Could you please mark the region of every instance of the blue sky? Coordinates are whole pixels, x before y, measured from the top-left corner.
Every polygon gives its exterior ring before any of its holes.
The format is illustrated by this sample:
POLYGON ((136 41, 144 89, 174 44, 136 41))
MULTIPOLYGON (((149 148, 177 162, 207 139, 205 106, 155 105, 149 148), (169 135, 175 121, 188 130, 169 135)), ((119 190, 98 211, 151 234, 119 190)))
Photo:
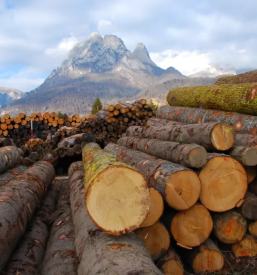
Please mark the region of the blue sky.
POLYGON ((102 34, 115 34, 123 40, 128 49, 132 51, 139 41, 145 44, 154 62, 165 69, 171 65, 186 75, 193 75, 203 71, 215 73, 242 71, 253 69, 257 69, 257 57, 256 53, 257 37, 257 1, 249 0, 217 0, 213 1, 203 0, 118 0, 23 0, 0 0, 0 86, 20 89, 24 91, 29 91, 40 85, 49 74, 65 60, 69 51, 76 43, 85 40, 93 31, 102 34))

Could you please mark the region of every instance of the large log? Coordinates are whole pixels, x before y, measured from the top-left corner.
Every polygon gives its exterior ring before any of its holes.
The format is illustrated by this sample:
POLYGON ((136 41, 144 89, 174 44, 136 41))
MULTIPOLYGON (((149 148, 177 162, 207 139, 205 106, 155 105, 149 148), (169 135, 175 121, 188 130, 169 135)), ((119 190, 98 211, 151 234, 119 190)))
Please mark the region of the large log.
POLYGON ((235 137, 235 145, 238 146, 252 147, 256 147, 257 149, 257 136, 249 134, 247 134, 237 133, 235 137))
POLYGON ((9 181, 6 185, 1 187, 0 198, 0 214, 1 218, 0 237, 0 269, 3 268, 19 240, 24 233, 28 224, 32 218, 35 210, 38 204, 41 200, 47 189, 47 187, 53 180, 55 173, 53 166, 46 162, 38 162, 15 178, 9 181))
POLYGON ((227 76, 221 77, 216 81, 215 85, 228 84, 235 84, 248 83, 252 83, 257 82, 257 71, 255 70, 253 71, 251 71, 235 75, 231 76, 227 76))
POLYGON ((157 265, 164 275, 184 275, 184 271, 182 262, 181 261, 179 256, 174 249, 175 248, 170 247, 167 253, 158 260, 158 264, 157 265))
POLYGON ((215 272, 213 271, 218 271, 222 269, 224 265, 224 258, 222 254, 218 248, 211 239, 208 239, 198 247, 195 248, 191 250, 188 250, 187 255, 187 260, 191 266, 193 270, 197 273, 202 273, 208 271, 215 272))
POLYGON ((257 196, 256 196, 248 191, 245 196, 244 201, 240 209, 241 212, 244 217, 251 220, 256 220, 257 218, 257 196))
POLYGON ((175 88, 170 90, 167 96, 167 102, 172 106, 199 107, 207 109, 214 109, 226 111, 234 111, 246 114, 256 115, 257 113, 256 97, 257 93, 257 83, 247 83, 238 85, 236 84, 227 84, 215 86, 215 85, 192 87, 185 87, 175 88))
POLYGON ((245 115, 234 112, 227 112, 209 109, 192 108, 186 107, 166 106, 162 106, 158 108, 156 116, 159 118, 168 119, 184 123, 191 123, 189 124, 214 122, 225 123, 231 124, 236 133, 243 133, 248 134, 257 135, 257 116, 245 115))
POLYGON ((156 157, 180 164, 185 167, 200 168, 206 164, 207 160, 207 153, 204 147, 200 146, 196 144, 181 144, 177 142, 162 141, 155 139, 142 139, 131 137, 123 137, 117 141, 118 145, 126 147, 137 150, 156 157))
POLYGON ((100 146, 95 143, 90 143, 83 147, 83 161, 85 169, 85 203, 90 216, 99 227, 110 234, 119 235, 131 232, 137 228, 142 224, 149 212, 150 206, 150 192, 146 181, 144 177, 140 172, 128 165, 118 161, 116 157, 100 149, 100 146))
POLYGON ((52 215, 56 217, 51 230, 50 235, 41 269, 39 273, 41 275, 50 275, 63 274, 76 275, 78 263, 76 255, 74 239, 74 229, 69 200, 70 196, 69 184, 68 180, 64 180, 62 184, 60 192, 58 198, 57 208, 55 213, 52 215))
POLYGON ((257 255, 257 238, 256 240, 253 236, 246 234, 243 239, 239 242, 232 245, 232 251, 236 257, 253 257, 257 255))
POLYGON ((125 162, 137 168, 148 180, 149 185, 160 193, 165 201, 172 207, 178 210, 182 210, 187 209, 195 204, 199 197, 201 186, 199 178, 195 172, 177 164, 162 160, 144 153, 113 144, 109 144, 103 149, 106 151, 114 155, 120 160, 125 162))
POLYGON ((68 174, 70 178, 70 188, 71 192, 70 197, 75 233, 75 239, 76 251, 78 256, 79 262, 77 273, 80 275, 110 274, 114 275, 125 274, 160 275, 161 273, 154 265, 146 248, 141 240, 133 233, 126 235, 118 236, 113 236, 101 231, 90 218, 84 205, 84 168, 82 162, 75 162, 69 167, 68 174))
POLYGON ((60 182, 54 181, 46 195, 42 204, 39 209, 36 213, 31 224, 29 226, 26 235, 25 233, 10 259, 6 268, 6 274, 13 275, 19 274, 22 275, 39 275, 39 269, 43 260, 44 255, 49 235, 50 228, 48 223, 50 215, 54 212, 58 195, 59 190, 60 182))
POLYGON ((189 248, 193 247, 198 246, 206 240, 210 235, 213 228, 213 221, 211 216, 208 210, 204 206, 199 204, 195 204, 195 205, 187 210, 181 211, 177 213, 170 212, 165 212, 162 218, 162 220, 168 229, 175 240, 176 240, 177 244, 183 247, 189 248))
POLYGON ((201 189, 200 200, 205 207, 212 211, 217 212, 223 212, 231 209, 237 206, 244 197, 246 193, 248 187, 247 176, 244 168, 239 162, 227 155, 218 154, 212 153, 214 154, 208 154, 208 162, 201 171, 199 175, 201 182, 201 189))
POLYGON ((0 187, 8 183, 9 181, 23 172, 28 168, 25 166, 19 165, 21 166, 18 166, 12 169, 7 170, 6 172, 0 175, 0 187))
POLYGON ((15 165, 19 163, 20 159, 20 152, 17 147, 13 146, 7 146, 0 148, 0 173, 6 170, 6 169, 14 167, 15 165))
POLYGON ((241 241, 245 234, 247 229, 247 222, 243 216, 239 213, 233 210, 223 213, 215 214, 213 217, 214 228, 213 229, 215 236, 222 242, 228 244, 232 244, 241 241))
POLYGON ((193 124, 168 126, 154 127, 132 126, 128 128, 126 132, 126 136, 142 138, 156 139, 160 140, 177 142, 181 143, 186 144, 194 143, 202 146, 209 150, 217 150, 224 151, 228 150, 233 147, 234 141, 234 132, 232 126, 228 124, 224 123, 204 123, 200 124, 193 124))
POLYGON ((257 148, 253 147, 237 146, 233 146, 229 152, 228 153, 229 155, 241 163, 245 166, 256 166, 257 164, 257 148))

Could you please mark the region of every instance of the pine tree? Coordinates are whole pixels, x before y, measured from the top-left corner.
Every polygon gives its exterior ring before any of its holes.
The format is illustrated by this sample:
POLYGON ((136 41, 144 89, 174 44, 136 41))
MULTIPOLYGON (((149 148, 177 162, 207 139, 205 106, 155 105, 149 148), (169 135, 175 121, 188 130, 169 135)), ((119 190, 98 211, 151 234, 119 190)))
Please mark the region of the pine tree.
POLYGON ((99 98, 97 97, 94 102, 92 106, 91 113, 91 114, 95 114, 100 110, 102 109, 102 104, 99 98))

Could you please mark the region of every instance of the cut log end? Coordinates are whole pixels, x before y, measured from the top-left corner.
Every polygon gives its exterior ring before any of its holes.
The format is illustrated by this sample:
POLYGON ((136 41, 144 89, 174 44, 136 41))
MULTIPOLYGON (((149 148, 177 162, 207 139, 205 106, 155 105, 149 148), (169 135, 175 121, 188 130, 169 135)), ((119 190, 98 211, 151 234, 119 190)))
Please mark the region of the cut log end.
POLYGON ((233 146, 235 138, 235 134, 232 125, 225 123, 219 123, 214 127, 212 131, 211 136, 212 143, 215 148, 220 151, 225 151, 229 149, 233 146))
POLYGON ((191 151, 189 155, 189 166, 192 167, 197 168, 201 168, 206 164, 207 160, 207 153, 205 148, 199 146, 191 151))
POLYGON ((148 250, 151 256, 154 261, 157 260, 165 254, 169 248, 170 244, 170 237, 168 232, 164 225, 160 222, 157 222, 157 223, 149 227, 142 228, 138 229, 135 231, 136 235, 144 241, 144 243, 148 250))
POLYGON ((235 207, 240 200, 244 198, 248 186, 246 173, 242 165, 237 161, 232 158, 224 156, 217 156, 210 159, 202 170, 199 175, 201 182, 202 187, 201 192, 200 199, 203 205, 210 210, 216 212, 223 212, 231 209, 235 207))
POLYGON ((99 174, 96 180, 88 188, 86 196, 86 206, 89 214, 95 223, 102 229, 108 233, 114 235, 119 235, 131 232, 141 225, 149 212, 150 204, 150 193, 145 179, 138 171, 122 166, 112 166, 104 170, 104 173, 99 174))
POLYGON ((244 155, 241 157, 243 157, 243 161, 244 165, 249 166, 256 166, 257 164, 257 148, 253 147, 251 147, 246 149, 244 155))
POLYGON ((236 257, 253 257, 257 255, 257 240, 253 237, 250 235, 246 234, 243 239, 239 242, 235 244, 232 245, 232 251, 236 257))
POLYGON ((256 176, 256 171, 257 173, 256 168, 256 166, 247 166, 243 167, 245 168, 247 176, 247 180, 248 184, 252 182, 254 181, 252 180, 254 180, 256 176))
POLYGON ((188 170, 184 170, 175 173, 171 175, 166 185, 165 191, 167 203, 172 207, 178 210, 185 210, 189 208, 194 205, 197 201, 199 197, 201 188, 201 184, 199 179, 196 173, 192 171, 188 170))
POLYGON ((150 188, 150 208, 149 213, 144 221, 141 225, 140 227, 147 227, 153 225, 159 220, 163 213, 164 209, 164 205, 162 197, 159 192, 152 188, 150 188))
POLYGON ((250 223, 248 229, 249 229, 249 233, 255 238, 257 238, 257 221, 250 223))
POLYGON ((177 242, 185 246, 190 247, 194 247, 199 245, 205 241, 209 236, 213 228, 213 223, 212 218, 208 210, 204 206, 197 204, 187 210, 179 212, 173 219, 171 225, 171 231, 173 236, 177 242))

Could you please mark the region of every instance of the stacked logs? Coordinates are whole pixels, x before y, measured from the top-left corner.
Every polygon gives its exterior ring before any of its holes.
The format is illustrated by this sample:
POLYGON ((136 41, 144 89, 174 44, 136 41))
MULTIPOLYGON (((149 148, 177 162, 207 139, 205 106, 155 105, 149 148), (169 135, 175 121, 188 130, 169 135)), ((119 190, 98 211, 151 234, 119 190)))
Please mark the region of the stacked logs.
MULTIPOLYGON (((167 119, 155 118, 148 119, 147 126, 132 126, 128 128, 126 134, 118 140, 118 144, 108 144, 103 150, 113 155, 118 159, 137 169, 147 179, 149 186, 159 193, 166 204, 162 217, 150 226, 138 228, 135 232, 144 242, 154 260, 165 274, 183 274, 182 261, 185 267, 188 263, 195 272, 217 271, 222 269, 225 263, 223 255, 215 243, 219 242, 231 245, 231 250, 236 257, 250 257, 257 256, 257 242, 256 238, 257 218, 256 212, 257 206, 257 182, 255 183, 257 153, 256 140, 245 136, 236 134, 232 126, 225 122, 213 122, 197 124, 188 124, 184 121, 172 121, 167 119), (175 273, 169 270, 181 270, 175 273)), ((155 209, 161 208, 161 203, 151 199, 151 203, 155 203, 155 209)))

